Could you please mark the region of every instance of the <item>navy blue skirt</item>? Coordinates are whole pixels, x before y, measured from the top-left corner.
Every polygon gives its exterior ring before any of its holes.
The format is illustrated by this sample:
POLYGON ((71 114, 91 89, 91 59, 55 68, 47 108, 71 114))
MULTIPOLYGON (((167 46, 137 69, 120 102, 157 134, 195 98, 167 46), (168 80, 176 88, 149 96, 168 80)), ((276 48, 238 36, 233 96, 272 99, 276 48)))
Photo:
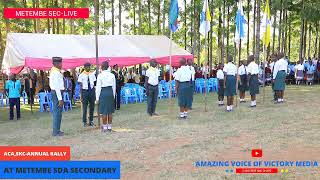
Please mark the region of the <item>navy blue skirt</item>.
POLYGON ((182 107, 191 108, 192 104, 192 99, 191 101, 192 95, 191 90, 190 86, 191 86, 190 82, 181 82, 179 83, 178 94, 178 103, 179 107, 182 107))
POLYGON ((104 87, 101 89, 101 93, 99 97, 99 114, 106 115, 108 115, 114 113, 115 110, 114 105, 114 98, 113 91, 112 87, 104 87))
POLYGON ((225 96, 232 96, 236 95, 236 77, 232 75, 227 75, 226 78, 226 87, 224 92, 225 96))

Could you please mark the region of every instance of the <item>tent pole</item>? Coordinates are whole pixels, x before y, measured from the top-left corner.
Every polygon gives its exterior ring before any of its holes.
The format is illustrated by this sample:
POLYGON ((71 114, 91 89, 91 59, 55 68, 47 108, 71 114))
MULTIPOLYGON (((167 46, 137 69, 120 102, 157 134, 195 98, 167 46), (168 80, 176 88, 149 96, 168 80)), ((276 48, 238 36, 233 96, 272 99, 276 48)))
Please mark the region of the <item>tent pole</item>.
POLYGON ((31 87, 30 81, 32 84, 32 80, 30 79, 32 79, 30 71, 30 68, 27 69, 29 75, 30 75, 29 83, 29 87, 28 92, 29 90, 29 95, 28 100, 30 97, 30 102, 29 100, 30 105, 30 109, 32 114, 33 114, 33 109, 32 102, 35 100, 33 99, 32 101, 31 97, 31 90, 30 85, 31 87))
MULTIPOLYGON (((98 55, 99 57, 98 50, 98 22, 99 24, 98 20, 97 5, 98 5, 97 0, 94 0, 94 7, 95 11, 94 11, 95 27, 95 42, 96 58, 96 77, 98 76, 99 70, 98 72, 99 66, 99 60, 98 55)), ((97 111, 98 123, 99 128, 100 126, 100 117, 99 108, 99 104, 97 104, 97 111)))
POLYGON ((172 31, 170 31, 170 35, 169 50, 169 62, 170 66, 169 71, 169 95, 170 101, 169 112, 171 112, 172 108, 171 108, 173 104, 172 99, 172 82, 171 84, 172 78, 172 72, 173 74, 172 69, 172 31))

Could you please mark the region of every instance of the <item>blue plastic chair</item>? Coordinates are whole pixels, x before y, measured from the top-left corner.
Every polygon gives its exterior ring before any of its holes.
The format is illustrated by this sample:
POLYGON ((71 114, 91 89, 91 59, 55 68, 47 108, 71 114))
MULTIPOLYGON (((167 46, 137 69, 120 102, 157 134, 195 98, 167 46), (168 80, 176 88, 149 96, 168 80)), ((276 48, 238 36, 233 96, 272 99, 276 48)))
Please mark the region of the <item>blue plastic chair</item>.
POLYGON ((4 96, 1 92, 0 95, 0 107, 4 107, 4 96))
POLYGON ((218 83, 219 85, 218 80, 217 78, 212 78, 213 86, 213 91, 216 92, 218 91, 218 83))
POLYGON ((137 96, 139 100, 139 102, 144 102, 145 101, 147 97, 146 96, 146 89, 142 87, 140 87, 136 89, 137 96))
POLYGON ((28 99, 27 93, 24 91, 22 92, 23 104, 26 104, 26 102, 28 99))
POLYGON ((80 100, 81 94, 80 85, 81 84, 77 83, 74 90, 74 98, 73 96, 74 100, 75 101, 76 101, 80 100))
POLYGON ((123 88, 122 89, 123 93, 124 103, 127 104, 130 102, 135 102, 133 101, 137 102, 138 100, 135 90, 133 88, 125 87, 123 88))
POLYGON ((205 86, 204 88, 205 84, 204 79, 200 78, 198 79, 196 79, 195 84, 196 88, 196 92, 201 93, 203 93, 205 89, 204 90, 205 86))
POLYGON ((49 100, 47 97, 47 93, 43 92, 39 92, 41 93, 38 93, 39 102, 40 106, 40 112, 44 112, 45 109, 47 112, 47 107, 50 107, 51 110, 53 108, 51 108, 49 100))
POLYGON ((63 100, 64 104, 63 107, 63 111, 70 110, 72 110, 72 104, 71 100, 69 96, 69 93, 68 92, 64 92, 63 95, 63 100))

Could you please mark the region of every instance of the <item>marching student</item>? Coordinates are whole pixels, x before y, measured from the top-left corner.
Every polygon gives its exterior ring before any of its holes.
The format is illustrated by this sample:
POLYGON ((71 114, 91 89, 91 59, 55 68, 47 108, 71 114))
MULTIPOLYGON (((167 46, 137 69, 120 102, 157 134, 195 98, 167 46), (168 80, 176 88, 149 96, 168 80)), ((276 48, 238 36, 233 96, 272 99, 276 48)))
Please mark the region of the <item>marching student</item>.
POLYGON ((295 67, 295 72, 296 84, 299 85, 300 85, 303 80, 304 74, 304 66, 302 61, 298 61, 295 67))
POLYGON ((283 101, 285 86, 285 80, 287 72, 288 63, 284 58, 283 59, 284 55, 282 52, 278 54, 278 58, 279 60, 275 62, 273 74, 274 90, 276 91, 278 100, 277 99, 277 103, 283 103, 284 99, 283 101))
POLYGON ((187 65, 191 71, 192 74, 191 79, 190 85, 191 101, 191 105, 190 110, 192 109, 193 99, 195 84, 195 70, 193 66, 193 61, 192 59, 188 59, 187 62, 188 65, 187 65))
POLYGON ((84 127, 89 126, 94 126, 93 118, 95 103, 95 96, 94 83, 96 80, 95 72, 91 72, 91 65, 90 63, 86 63, 85 62, 84 67, 85 70, 80 74, 78 78, 78 82, 80 83, 81 89, 82 111, 83 109, 82 119, 84 127), (87 108, 89 104, 89 124, 87 124, 87 108))
POLYGON ((259 68, 258 64, 254 61, 254 56, 252 55, 251 54, 248 58, 248 81, 251 98, 251 102, 250 107, 256 107, 256 94, 259 94, 259 82, 258 80, 259 68))
POLYGON ((9 99, 10 112, 9 116, 9 120, 13 120, 14 116, 14 105, 16 108, 17 120, 19 120, 21 116, 20 111, 20 100, 21 88, 21 84, 20 80, 16 79, 16 74, 11 74, 10 76, 10 80, 7 81, 5 85, 5 94, 9 99))
POLYGON ((49 85, 51 90, 53 107, 53 131, 52 135, 55 136, 64 136, 64 132, 60 131, 62 116, 62 109, 63 105, 62 92, 65 89, 64 86, 63 76, 61 72, 60 73, 62 66, 62 58, 60 57, 53 57, 52 59, 53 63, 53 67, 51 69, 49 79, 49 85))
POLYGON ((219 65, 217 73, 217 77, 219 85, 218 88, 218 106, 223 106, 224 104, 224 77, 223 68, 224 68, 222 63, 220 64, 219 65))
POLYGON ((102 117, 103 124, 101 127, 102 132, 111 132, 112 130, 112 113, 114 113, 115 109, 114 102, 116 91, 116 81, 115 76, 111 71, 109 65, 110 64, 106 61, 102 63, 101 68, 102 72, 98 75, 97 79, 96 88, 96 103, 99 104, 99 116, 101 113, 102 117))
POLYGON ((225 89, 224 93, 226 97, 227 95, 227 107, 226 111, 229 112, 233 110, 233 105, 234 95, 236 95, 236 82, 237 68, 233 63, 233 58, 230 54, 228 57, 228 63, 224 66, 223 70, 225 75, 224 80, 224 85, 225 89))
POLYGON ((178 97, 178 104, 180 108, 180 119, 186 119, 188 115, 188 109, 190 109, 192 104, 191 99, 190 86, 190 82, 192 79, 192 72, 188 66, 186 66, 186 61, 183 57, 180 61, 180 63, 181 67, 175 72, 174 76, 176 83, 175 89, 178 97))
POLYGON ((158 88, 160 72, 158 68, 157 69, 157 64, 156 60, 152 59, 151 61, 150 59, 150 68, 146 71, 145 84, 147 99, 147 112, 149 116, 158 116, 158 115, 155 111, 158 98, 159 89, 158 88))
POLYGON ((240 103, 242 103, 246 102, 245 99, 245 93, 248 89, 248 81, 247 70, 246 63, 245 61, 241 61, 240 63, 241 65, 238 69, 238 73, 240 77, 240 80, 238 84, 238 89, 240 93, 240 103))

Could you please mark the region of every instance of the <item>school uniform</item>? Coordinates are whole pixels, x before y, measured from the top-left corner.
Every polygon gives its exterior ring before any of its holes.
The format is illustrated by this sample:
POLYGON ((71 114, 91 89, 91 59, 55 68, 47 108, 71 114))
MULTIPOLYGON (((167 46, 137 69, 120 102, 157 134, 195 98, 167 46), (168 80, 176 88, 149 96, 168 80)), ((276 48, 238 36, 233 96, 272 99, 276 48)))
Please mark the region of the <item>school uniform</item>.
POLYGON ((83 112, 82 117, 83 124, 86 125, 87 121, 87 108, 89 104, 89 125, 93 126, 93 118, 95 103, 95 97, 94 82, 96 81, 96 77, 94 72, 88 72, 84 71, 84 72, 80 74, 78 78, 78 82, 82 84, 81 97, 82 95, 82 108, 83 112))
POLYGON ((218 88, 218 103, 219 105, 223 105, 225 103, 223 102, 224 96, 224 75, 223 70, 219 69, 217 72, 217 77, 219 85, 218 88))
POLYGON ((49 85, 51 90, 53 107, 52 112, 53 110, 53 134, 51 135, 55 136, 59 135, 63 132, 60 131, 62 116, 62 107, 59 107, 58 104, 60 103, 58 102, 63 100, 62 98, 62 94, 65 88, 64 87, 63 75, 60 71, 60 70, 54 67, 52 67, 50 72, 49 81, 49 85))
POLYGON ((110 114, 114 113, 115 109, 114 102, 116 91, 116 80, 114 74, 111 73, 110 69, 106 70, 104 70, 98 75, 97 79, 96 88, 96 93, 95 91, 96 97, 95 97, 98 101, 99 99, 99 114, 101 114, 105 116, 110 114))
POLYGON ((314 64, 307 63, 306 65, 307 83, 312 83, 314 78, 315 67, 314 64))
POLYGON ((251 62, 248 66, 248 71, 247 71, 250 76, 249 85, 250 95, 254 95, 259 94, 259 84, 258 77, 259 71, 259 67, 255 62, 251 62))
POLYGON ((179 107, 187 108, 190 109, 192 104, 191 98, 190 87, 190 82, 192 79, 192 72, 188 66, 181 66, 175 73, 175 80, 179 82, 178 92, 178 103, 179 107))
POLYGON ((116 81, 116 94, 115 103, 115 107, 118 111, 120 109, 121 93, 121 89, 124 84, 124 77, 121 72, 122 71, 113 71, 111 72, 115 75, 116 81))
POLYGON ((238 73, 240 77, 240 81, 238 85, 238 88, 240 92, 244 92, 248 90, 248 86, 247 67, 243 65, 241 65, 238 70, 238 73))
POLYGON ((150 67, 146 72, 146 77, 148 77, 148 82, 146 83, 147 97, 147 113, 152 116, 155 112, 157 102, 158 98, 159 89, 158 88, 160 72, 159 69, 152 67, 150 67))
POLYGON ((297 64, 295 67, 296 75, 295 73, 296 77, 296 81, 300 81, 303 80, 304 75, 303 70, 304 72, 304 68, 303 64, 297 64))
POLYGON ((274 90, 277 91, 281 91, 285 90, 285 81, 287 72, 288 62, 284 59, 282 58, 277 61, 274 66, 273 76, 274 82, 274 90))
POLYGON ((226 83, 226 87, 224 91, 224 95, 227 96, 232 96, 236 95, 236 81, 237 67, 231 62, 229 62, 224 66, 223 71, 226 75, 226 80, 225 78, 226 83))
POLYGON ((21 85, 20 80, 14 80, 16 81, 8 80, 6 83, 5 88, 8 94, 9 102, 10 109, 9 120, 13 120, 14 116, 14 105, 16 108, 17 120, 19 120, 21 116, 20 111, 20 97, 21 85))

